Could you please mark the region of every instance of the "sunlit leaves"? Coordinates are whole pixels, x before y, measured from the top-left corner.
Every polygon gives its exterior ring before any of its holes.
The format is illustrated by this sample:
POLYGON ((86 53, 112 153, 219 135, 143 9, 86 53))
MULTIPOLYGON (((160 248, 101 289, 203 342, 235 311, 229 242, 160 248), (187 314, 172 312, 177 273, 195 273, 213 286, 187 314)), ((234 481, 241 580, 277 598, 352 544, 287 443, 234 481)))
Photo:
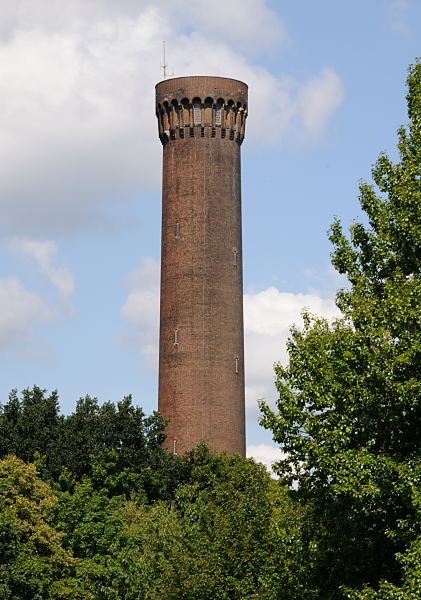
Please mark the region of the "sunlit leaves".
POLYGON ((360 202, 368 224, 354 222, 347 237, 338 219, 333 223, 329 236, 334 248, 332 263, 337 270, 348 277, 349 287, 338 292, 337 303, 344 317, 332 323, 307 315, 303 331, 292 329, 288 347, 289 363, 287 367, 275 366, 278 395, 277 412, 262 403, 262 424, 271 431, 286 455, 278 467, 279 474, 303 502, 313 506, 314 531, 312 535, 320 550, 316 570, 321 580, 322 598, 342 598, 341 586, 377 585, 381 579, 388 579, 379 595, 367 586, 361 596, 348 590, 348 598, 413 598, 406 591, 416 589, 408 582, 413 573, 409 567, 409 555, 416 557, 421 520, 414 487, 420 489, 419 472, 421 444, 421 66, 419 61, 409 69, 408 92, 409 127, 398 131, 400 160, 396 165, 382 153, 372 169, 374 185, 362 182, 360 186, 360 202), (398 586, 402 575, 397 558, 404 565, 402 589, 398 586))

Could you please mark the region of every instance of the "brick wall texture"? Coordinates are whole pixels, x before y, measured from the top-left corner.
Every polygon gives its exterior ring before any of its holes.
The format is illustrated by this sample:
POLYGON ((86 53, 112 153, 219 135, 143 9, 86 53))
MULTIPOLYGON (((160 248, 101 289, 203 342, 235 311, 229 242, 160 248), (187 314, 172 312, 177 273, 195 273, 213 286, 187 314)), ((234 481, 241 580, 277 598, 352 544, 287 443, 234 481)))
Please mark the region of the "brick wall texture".
POLYGON ((247 111, 247 85, 236 80, 212 77, 187 77, 162 81, 156 88, 157 110, 160 137, 163 144, 162 236, 159 373, 159 410, 168 420, 166 448, 181 454, 205 440, 213 450, 245 454, 245 418, 241 214, 240 146, 243 138, 247 111))

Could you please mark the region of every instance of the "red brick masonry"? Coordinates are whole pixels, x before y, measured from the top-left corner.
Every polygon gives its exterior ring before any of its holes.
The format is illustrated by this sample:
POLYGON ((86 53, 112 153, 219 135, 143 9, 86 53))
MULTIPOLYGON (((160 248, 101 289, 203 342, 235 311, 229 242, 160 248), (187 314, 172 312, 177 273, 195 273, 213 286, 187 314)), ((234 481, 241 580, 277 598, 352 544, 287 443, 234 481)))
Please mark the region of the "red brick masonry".
POLYGON ((156 87, 156 105, 160 138, 163 144, 163 180, 159 393, 159 410, 168 420, 166 448, 181 454, 204 439, 213 450, 245 454, 245 425, 243 323, 241 214, 240 146, 244 137, 247 108, 247 85, 239 81, 216 77, 185 77, 162 81, 156 87))

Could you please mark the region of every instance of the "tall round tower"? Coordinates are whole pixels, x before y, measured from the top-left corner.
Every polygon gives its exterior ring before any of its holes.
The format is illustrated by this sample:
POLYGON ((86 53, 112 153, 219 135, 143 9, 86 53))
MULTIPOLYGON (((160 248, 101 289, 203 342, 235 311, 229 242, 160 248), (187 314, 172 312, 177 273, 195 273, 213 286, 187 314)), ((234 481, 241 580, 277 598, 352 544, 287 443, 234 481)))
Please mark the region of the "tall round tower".
POLYGON ((168 420, 166 447, 174 453, 183 453, 204 440, 214 451, 245 454, 245 422, 241 210, 240 146, 244 138, 247 112, 247 84, 230 78, 191 76, 165 80, 156 85, 156 111, 163 150, 162 236, 159 379, 159 410, 168 420))

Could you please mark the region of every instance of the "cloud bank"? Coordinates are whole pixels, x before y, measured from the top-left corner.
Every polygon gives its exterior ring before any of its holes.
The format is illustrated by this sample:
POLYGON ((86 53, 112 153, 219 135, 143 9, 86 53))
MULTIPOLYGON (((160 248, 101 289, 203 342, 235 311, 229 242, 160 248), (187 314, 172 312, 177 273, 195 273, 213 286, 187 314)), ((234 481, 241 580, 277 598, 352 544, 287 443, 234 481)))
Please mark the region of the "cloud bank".
POLYGON ((283 292, 274 287, 270 287, 254 294, 244 294, 245 355, 246 381, 246 401, 247 409, 251 412, 258 412, 258 399, 264 399, 272 404, 276 398, 273 366, 275 362, 286 363, 287 359, 286 345, 291 325, 302 326, 302 313, 304 307, 314 314, 330 319, 339 316, 339 312, 335 304, 333 297, 325 298, 315 293, 299 294, 283 292))
POLYGON ((191 5, 162 1, 159 6, 152 2, 98 0, 89 2, 58 3, 52 0, 23 0, 2 6, 0 33, 0 96, 2 100, 0 115, 0 233, 53 238, 107 223, 107 208, 136 195, 141 198, 143 189, 160 187, 160 148, 154 114, 154 86, 161 77, 160 67, 162 39, 167 41, 169 70, 174 69, 176 76, 208 73, 244 79, 250 86, 250 113, 247 136, 251 144, 312 144, 323 138, 330 118, 343 98, 343 85, 334 70, 326 66, 307 80, 299 81, 286 75, 274 76, 250 56, 281 48, 289 38, 281 21, 264 0, 245 0, 231 3, 198 1, 191 5))

